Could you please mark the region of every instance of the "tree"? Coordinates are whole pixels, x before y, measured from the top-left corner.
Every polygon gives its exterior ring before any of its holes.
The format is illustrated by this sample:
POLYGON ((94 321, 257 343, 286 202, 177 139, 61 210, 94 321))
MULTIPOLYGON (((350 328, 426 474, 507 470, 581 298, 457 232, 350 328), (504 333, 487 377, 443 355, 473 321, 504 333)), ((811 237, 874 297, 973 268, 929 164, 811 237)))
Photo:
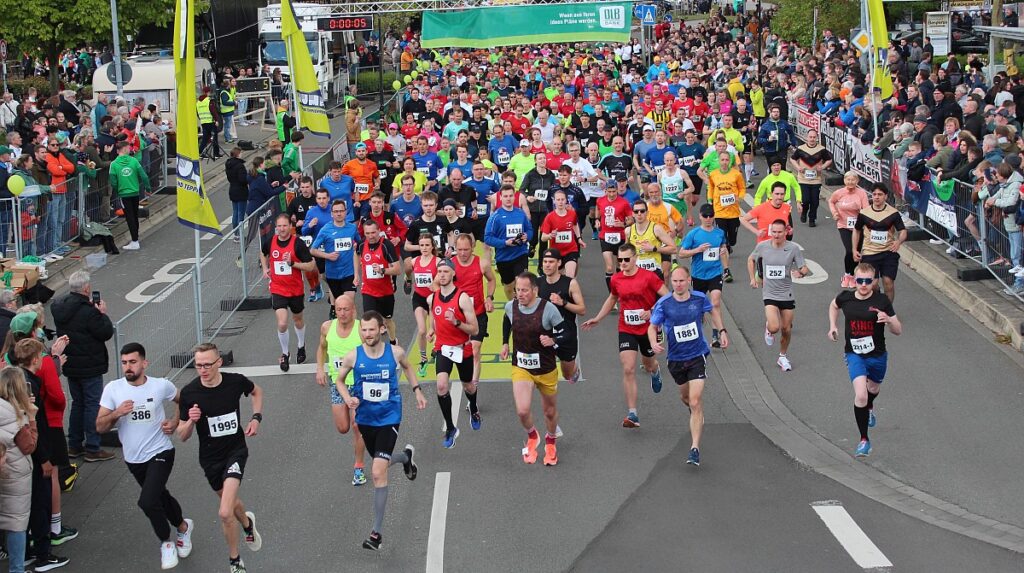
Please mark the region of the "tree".
POLYGON ((800 45, 811 46, 812 40, 813 8, 818 7, 818 28, 819 36, 824 29, 830 29, 839 37, 847 36, 851 28, 858 27, 860 20, 860 2, 849 0, 778 0, 779 10, 771 20, 771 31, 783 39, 797 41, 800 45))
MULTIPOLYGON (((57 68, 60 54, 66 49, 86 46, 107 45, 112 42, 111 10, 109 0, 32 0, 28 2, 17 0, 0 0, 0 35, 16 46, 37 57, 44 57, 49 61, 51 90, 56 93, 59 87, 57 68)), ((122 46, 127 35, 136 35, 142 26, 149 24, 163 26, 173 22, 175 4, 173 0, 118 0, 119 30, 122 46)))

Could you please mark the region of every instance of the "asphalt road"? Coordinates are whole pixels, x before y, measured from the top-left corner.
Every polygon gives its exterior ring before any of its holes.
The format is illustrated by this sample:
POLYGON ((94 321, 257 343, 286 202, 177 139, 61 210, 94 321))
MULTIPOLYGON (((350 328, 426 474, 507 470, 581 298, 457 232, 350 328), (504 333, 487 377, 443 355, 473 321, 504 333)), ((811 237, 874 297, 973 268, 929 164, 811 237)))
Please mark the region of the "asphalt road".
MULTIPOLYGON (((732 403, 714 367, 705 393, 707 425, 700 469, 682 464, 689 439, 685 411, 670 380, 660 395, 652 394, 647 376, 639 376, 641 429, 629 431, 619 426, 624 409, 612 319, 584 336, 581 347, 586 381, 559 387, 562 438, 557 468, 523 465, 519 452, 523 439, 501 364, 490 365, 479 394, 484 428, 473 433, 459 409, 461 435, 455 450, 441 448, 440 417, 431 388, 426 411, 413 411, 408 390, 400 441, 417 445, 419 479, 411 483, 394 470, 383 551, 375 555, 358 547, 372 523, 371 488, 350 486, 351 438, 337 434, 331 421, 326 390, 316 386, 308 367, 276 372, 278 349, 270 311, 240 312, 219 344, 234 351, 236 363, 268 391, 262 434, 250 441, 251 455, 241 497, 258 516, 265 547, 259 554, 243 554, 251 571, 429 571, 426 559, 440 555, 446 571, 614 571, 632 568, 654 571, 862 571, 863 540, 848 529, 840 536, 854 548, 849 553, 810 504, 837 500, 875 550, 897 571, 1021 571, 1021 556, 932 526, 866 499, 795 463, 754 430, 732 403), (447 482, 448 496, 434 495, 447 482)), ((896 306, 908 332, 892 342, 891 376, 878 405, 880 422, 872 434, 877 450, 866 462, 933 494, 996 519, 1018 519, 1019 446, 995 436, 1019 436, 1018 367, 931 295, 902 275, 896 306)), ((851 447, 855 432, 839 347, 824 341, 826 303, 837 292, 839 243, 834 229, 824 225, 816 229, 799 228, 796 237, 831 276, 826 283, 798 287, 798 322, 792 355, 796 369, 783 377, 762 342, 759 296, 741 279, 727 287, 725 301, 781 398, 798 416, 835 443, 851 447)), ((158 545, 136 503, 137 487, 118 461, 84 466, 81 483, 65 499, 65 523, 81 529, 82 537, 58 549, 74 559, 67 571, 155 571, 158 545)), ((170 487, 197 525, 194 555, 178 566, 181 571, 226 570, 225 551, 216 516, 216 503, 198 467, 194 441, 181 445, 170 487)), ((149 240, 154 246, 98 273, 105 294, 127 291, 192 245, 181 240, 182 228, 171 221, 166 241, 149 240)), ((584 253, 583 290, 592 316, 605 294, 596 248, 584 253)), ((310 350, 328 307, 321 301, 307 311, 310 350)), ((413 336, 412 319, 402 295, 396 315, 403 345, 413 336)), ((740 254, 752 245, 751 237, 742 235, 740 254)), ((491 350, 500 331, 493 319, 491 350)))

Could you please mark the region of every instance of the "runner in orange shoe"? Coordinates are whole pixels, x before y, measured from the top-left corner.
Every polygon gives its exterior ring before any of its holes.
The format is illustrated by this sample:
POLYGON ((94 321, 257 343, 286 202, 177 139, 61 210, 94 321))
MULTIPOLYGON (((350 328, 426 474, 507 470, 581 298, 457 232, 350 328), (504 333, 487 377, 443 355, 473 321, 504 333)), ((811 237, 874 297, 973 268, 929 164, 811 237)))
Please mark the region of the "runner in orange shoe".
POLYGON ((553 466, 558 462, 556 445, 558 417, 557 404, 557 386, 558 380, 556 346, 565 334, 562 315, 554 304, 539 298, 539 287, 537 275, 525 271, 515 278, 515 301, 506 302, 502 333, 503 344, 500 357, 504 361, 512 357, 512 374, 513 392, 518 417, 527 434, 527 439, 522 452, 524 463, 535 464, 540 437, 534 423, 531 407, 534 386, 540 391, 546 427, 544 465, 553 466), (511 335, 512 348, 510 353, 509 341, 511 335))

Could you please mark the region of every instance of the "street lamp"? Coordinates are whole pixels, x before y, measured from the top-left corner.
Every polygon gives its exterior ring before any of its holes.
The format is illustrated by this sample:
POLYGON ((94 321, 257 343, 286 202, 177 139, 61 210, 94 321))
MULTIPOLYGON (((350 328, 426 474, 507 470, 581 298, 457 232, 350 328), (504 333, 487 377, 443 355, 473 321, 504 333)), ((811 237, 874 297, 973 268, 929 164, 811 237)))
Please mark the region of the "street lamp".
POLYGON ((121 56, 119 42, 118 16, 117 13, 117 0, 110 0, 112 23, 113 45, 113 60, 112 64, 115 68, 115 81, 117 96, 123 98, 123 83, 121 61, 121 56))

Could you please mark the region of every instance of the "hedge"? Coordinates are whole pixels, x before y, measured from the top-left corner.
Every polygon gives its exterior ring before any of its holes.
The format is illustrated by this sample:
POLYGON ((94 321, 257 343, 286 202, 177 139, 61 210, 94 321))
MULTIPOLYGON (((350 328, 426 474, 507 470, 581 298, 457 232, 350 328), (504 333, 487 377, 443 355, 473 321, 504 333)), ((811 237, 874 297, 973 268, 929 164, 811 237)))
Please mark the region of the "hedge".
MULTIPOLYGON (((381 91, 380 86, 380 76, 378 70, 366 70, 358 73, 356 80, 357 92, 359 94, 379 93, 381 91)), ((383 73, 384 87, 384 92, 394 92, 392 85, 398 77, 396 72, 392 71, 386 71, 383 73)))

